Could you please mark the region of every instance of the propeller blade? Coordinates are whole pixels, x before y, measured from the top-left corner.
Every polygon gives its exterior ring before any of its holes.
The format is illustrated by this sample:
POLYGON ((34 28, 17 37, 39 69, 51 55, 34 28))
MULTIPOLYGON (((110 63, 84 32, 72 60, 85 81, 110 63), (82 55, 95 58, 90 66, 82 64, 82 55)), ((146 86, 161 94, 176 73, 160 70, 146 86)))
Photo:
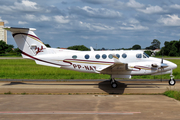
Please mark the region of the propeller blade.
POLYGON ((163 63, 163 50, 162 53, 162 58, 161 63, 163 63))

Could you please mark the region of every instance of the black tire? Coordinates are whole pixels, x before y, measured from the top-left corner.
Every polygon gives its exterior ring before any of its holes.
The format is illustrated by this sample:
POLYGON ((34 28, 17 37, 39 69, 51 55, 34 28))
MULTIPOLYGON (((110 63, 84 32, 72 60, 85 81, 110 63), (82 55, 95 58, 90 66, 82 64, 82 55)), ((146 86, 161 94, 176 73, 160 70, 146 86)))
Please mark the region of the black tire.
POLYGON ((177 82, 173 79, 170 79, 169 81, 169 85, 174 86, 176 83, 177 82))
POLYGON ((112 82, 114 83, 111 83, 111 87, 113 88, 117 88, 117 86, 118 86, 116 82, 112 82))

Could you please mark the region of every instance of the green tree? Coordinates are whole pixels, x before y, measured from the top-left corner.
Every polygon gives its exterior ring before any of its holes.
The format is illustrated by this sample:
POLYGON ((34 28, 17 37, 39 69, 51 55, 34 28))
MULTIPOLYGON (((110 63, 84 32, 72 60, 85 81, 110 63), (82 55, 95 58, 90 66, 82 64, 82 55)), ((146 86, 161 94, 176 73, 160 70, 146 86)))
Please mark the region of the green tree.
POLYGON ((150 50, 160 49, 160 44, 161 44, 159 40, 155 39, 154 38, 153 42, 151 42, 152 45, 148 47, 144 48, 147 49, 152 49, 150 50))
POLYGON ((163 46, 160 52, 162 54, 163 51, 163 55, 170 56, 180 56, 180 40, 178 41, 174 40, 169 42, 167 41, 165 41, 164 46, 164 48, 163 46))
POLYGON ((21 56, 21 50, 19 48, 15 48, 14 51, 15 54, 19 56, 21 56))
POLYGON ((170 42, 166 41, 165 41, 164 45, 165 45, 161 50, 161 55, 163 51, 163 55, 169 55, 169 50, 170 52, 171 48, 170 42))
POLYGON ((161 42, 159 40, 155 39, 154 39, 152 43, 151 41, 152 46, 156 49, 160 49, 160 46, 161 42))
POLYGON ((83 51, 87 51, 91 50, 83 45, 74 45, 76 46, 71 46, 66 49, 77 50, 83 51))
POLYGON ((12 45, 5 44, 7 43, 1 40, 0 41, 0 55, 3 55, 7 52, 11 52, 13 47, 15 46, 12 45))
POLYGON ((0 52, 1 56, 3 54, 5 54, 5 50, 7 49, 7 46, 5 42, 1 40, 0 41, 0 52))
POLYGON ((52 47, 48 44, 44 44, 45 46, 50 48, 52 47))
POLYGON ((12 52, 14 47, 15 46, 11 45, 6 44, 7 46, 7 50, 6 48, 5 52, 12 52))
POLYGON ((176 45, 175 47, 176 42, 175 41, 172 45, 171 49, 168 55, 171 56, 178 56, 177 51, 176 45))
POLYGON ((137 44, 132 47, 133 50, 137 50, 141 49, 141 46, 137 44))
POLYGON ((100 50, 106 50, 104 47, 100 50))

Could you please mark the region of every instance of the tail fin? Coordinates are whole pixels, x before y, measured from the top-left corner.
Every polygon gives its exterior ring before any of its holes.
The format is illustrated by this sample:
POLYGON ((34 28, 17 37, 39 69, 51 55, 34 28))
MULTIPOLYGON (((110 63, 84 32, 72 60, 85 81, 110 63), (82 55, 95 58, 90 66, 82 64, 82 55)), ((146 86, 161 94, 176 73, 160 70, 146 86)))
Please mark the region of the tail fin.
POLYGON ((3 28, 11 32, 15 40, 17 45, 22 52, 23 59, 24 58, 31 58, 32 56, 36 56, 39 52, 43 52, 44 51, 42 50, 47 48, 40 40, 35 34, 33 31, 37 30, 33 28, 19 28, 9 27, 5 27, 7 28, 3 28))

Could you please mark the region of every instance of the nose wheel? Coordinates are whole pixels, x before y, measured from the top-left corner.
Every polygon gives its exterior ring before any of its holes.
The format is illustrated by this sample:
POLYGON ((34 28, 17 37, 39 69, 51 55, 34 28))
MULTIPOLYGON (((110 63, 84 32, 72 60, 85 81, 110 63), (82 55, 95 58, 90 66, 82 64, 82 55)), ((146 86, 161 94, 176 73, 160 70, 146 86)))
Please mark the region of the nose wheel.
POLYGON ((110 80, 111 84, 112 89, 113 88, 117 88, 118 85, 117 84, 114 78, 113 78, 110 80))
POLYGON ((174 76, 172 74, 172 69, 171 72, 171 76, 170 74, 171 79, 169 81, 169 85, 174 86, 176 83, 175 79, 174 81, 174 76))
POLYGON ((170 79, 169 81, 169 85, 174 86, 176 82, 174 79, 170 79))

